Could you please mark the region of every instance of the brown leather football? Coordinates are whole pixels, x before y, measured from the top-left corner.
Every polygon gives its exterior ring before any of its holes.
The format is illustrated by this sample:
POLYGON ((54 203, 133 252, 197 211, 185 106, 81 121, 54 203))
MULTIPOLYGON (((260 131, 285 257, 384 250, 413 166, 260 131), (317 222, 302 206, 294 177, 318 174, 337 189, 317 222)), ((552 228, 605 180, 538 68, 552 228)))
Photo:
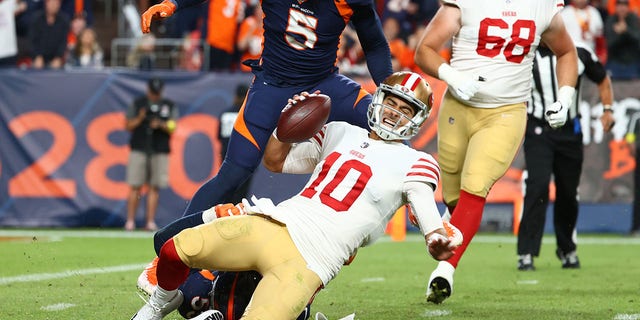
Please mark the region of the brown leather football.
POLYGON ((278 139, 283 142, 292 143, 304 141, 312 137, 321 130, 329 117, 331 106, 331 100, 327 95, 321 94, 311 94, 303 100, 296 103, 284 109, 283 110, 278 121, 276 134, 278 139))

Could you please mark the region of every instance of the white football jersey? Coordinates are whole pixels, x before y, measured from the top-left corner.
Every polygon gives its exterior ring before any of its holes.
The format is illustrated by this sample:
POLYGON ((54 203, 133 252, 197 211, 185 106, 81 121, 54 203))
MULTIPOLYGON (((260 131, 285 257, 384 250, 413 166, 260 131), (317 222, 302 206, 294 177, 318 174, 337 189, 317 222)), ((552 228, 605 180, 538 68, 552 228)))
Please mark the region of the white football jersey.
MULTIPOLYGON (((301 159, 317 159, 315 168, 309 181, 299 194, 279 204, 269 215, 286 225, 293 240, 312 270, 320 276, 325 284, 335 276, 345 261, 361 246, 372 242, 383 234, 387 224, 394 214, 408 200, 403 193, 405 182, 425 182, 424 188, 436 189, 440 173, 436 160, 431 156, 401 143, 369 139, 367 130, 342 122, 330 122, 313 138, 300 147, 303 152, 293 151, 289 154, 301 159)), ((429 213, 441 226, 439 212, 429 213)))
POLYGON ((453 5, 461 9, 461 28, 453 39, 451 64, 453 68, 486 79, 480 90, 466 103, 475 107, 492 108, 505 105, 526 102, 530 93, 530 80, 534 55, 542 34, 548 27, 553 17, 564 7, 563 0, 544 0, 526 1, 504 0, 443 0, 447 4, 453 5))

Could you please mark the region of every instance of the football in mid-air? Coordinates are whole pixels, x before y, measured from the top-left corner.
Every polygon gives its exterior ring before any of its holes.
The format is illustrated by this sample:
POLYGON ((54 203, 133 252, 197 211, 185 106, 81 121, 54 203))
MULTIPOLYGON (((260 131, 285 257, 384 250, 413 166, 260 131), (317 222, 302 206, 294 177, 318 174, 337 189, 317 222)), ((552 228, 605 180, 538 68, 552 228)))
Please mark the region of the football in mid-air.
POLYGON ((277 126, 276 135, 278 139, 283 142, 290 143, 300 142, 309 139, 322 129, 329 116, 331 107, 331 100, 327 95, 321 94, 311 94, 303 100, 288 106, 282 110, 277 126))

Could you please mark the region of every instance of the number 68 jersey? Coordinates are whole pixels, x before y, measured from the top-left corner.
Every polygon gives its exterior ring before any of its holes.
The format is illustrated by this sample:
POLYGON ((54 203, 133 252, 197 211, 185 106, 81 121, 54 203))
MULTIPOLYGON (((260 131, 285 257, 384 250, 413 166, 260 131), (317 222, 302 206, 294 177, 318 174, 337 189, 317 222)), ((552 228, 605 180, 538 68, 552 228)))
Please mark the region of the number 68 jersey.
POLYGON ((461 14, 461 28, 453 39, 451 64, 454 69, 469 73, 476 77, 480 76, 486 79, 479 92, 466 103, 475 107, 492 108, 527 101, 530 93, 530 80, 534 55, 542 34, 549 26, 553 17, 564 7, 564 0, 535 0, 527 1, 505 0, 444 0, 444 4, 459 7, 461 14))
POLYGON ((287 225, 291 237, 312 270, 319 274, 325 284, 336 274, 344 262, 362 245, 372 242, 384 233, 386 225, 398 208, 409 201, 406 194, 409 187, 426 193, 432 199, 420 199, 424 201, 432 201, 433 206, 415 204, 414 210, 424 218, 423 233, 428 233, 443 226, 433 198, 433 192, 438 184, 439 168, 434 158, 426 153, 413 149, 403 143, 369 139, 367 130, 342 122, 330 122, 315 136, 307 142, 296 145, 288 155, 282 172, 295 173, 308 173, 313 168, 312 176, 302 191, 292 198, 279 204, 271 215, 275 219, 287 225))

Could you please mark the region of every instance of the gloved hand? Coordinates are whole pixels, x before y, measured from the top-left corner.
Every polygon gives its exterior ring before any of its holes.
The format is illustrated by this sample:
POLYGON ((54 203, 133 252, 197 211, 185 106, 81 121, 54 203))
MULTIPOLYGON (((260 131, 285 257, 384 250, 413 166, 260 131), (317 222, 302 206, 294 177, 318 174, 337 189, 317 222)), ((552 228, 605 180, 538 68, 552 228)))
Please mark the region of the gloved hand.
POLYGON ((169 0, 165 0, 158 4, 154 5, 149 8, 142 14, 141 19, 141 29, 143 33, 150 33, 150 26, 153 19, 164 18, 171 16, 175 11, 177 7, 175 3, 169 0))
POLYGON ((447 236, 450 242, 449 246, 453 249, 457 248, 458 246, 462 244, 463 240, 463 236, 460 230, 448 221, 444 220, 443 221, 443 226, 447 234, 447 236))
POLYGON ((558 100, 552 104, 548 107, 545 113, 545 118, 549 124, 553 129, 556 129, 563 126, 567 120, 569 108, 572 102, 575 91, 573 87, 568 86, 564 86, 559 89, 558 94, 558 100))
POLYGON ((482 77, 475 78, 471 75, 465 73, 454 69, 448 63, 442 63, 438 69, 438 77, 442 80, 446 82, 454 95, 464 100, 468 100, 476 94, 481 87, 481 81, 484 81, 482 77))
POLYGON ((453 254, 453 249, 450 245, 450 241, 449 238, 435 231, 427 235, 427 245, 428 251, 434 259, 441 261, 449 259, 453 254))
POLYGON ((217 218, 239 215, 245 215, 248 213, 244 210, 244 206, 243 203, 239 203, 235 205, 231 203, 227 203, 223 204, 219 204, 214 207, 215 212, 217 218))

